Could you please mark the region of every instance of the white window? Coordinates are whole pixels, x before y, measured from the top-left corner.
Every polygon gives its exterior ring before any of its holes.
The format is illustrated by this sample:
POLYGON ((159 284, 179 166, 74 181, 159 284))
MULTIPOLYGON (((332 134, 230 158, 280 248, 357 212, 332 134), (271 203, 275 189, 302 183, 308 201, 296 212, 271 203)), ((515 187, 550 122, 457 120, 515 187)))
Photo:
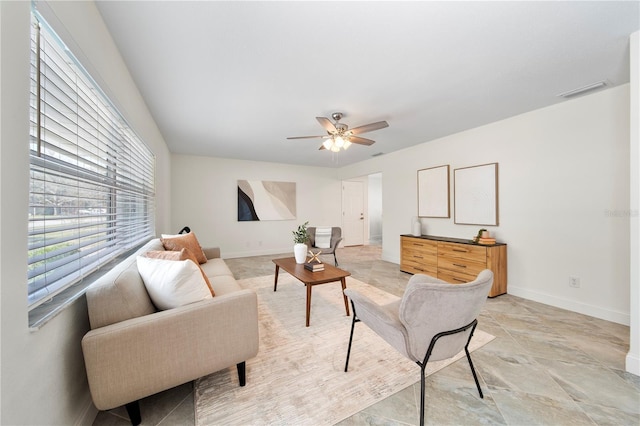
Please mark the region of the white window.
POLYGON ((155 158, 72 54, 42 18, 35 11, 32 15, 31 48, 30 158, 30 172, 28 284, 28 302, 31 311, 64 290, 76 285, 109 261, 149 240, 154 235, 154 178, 155 158))

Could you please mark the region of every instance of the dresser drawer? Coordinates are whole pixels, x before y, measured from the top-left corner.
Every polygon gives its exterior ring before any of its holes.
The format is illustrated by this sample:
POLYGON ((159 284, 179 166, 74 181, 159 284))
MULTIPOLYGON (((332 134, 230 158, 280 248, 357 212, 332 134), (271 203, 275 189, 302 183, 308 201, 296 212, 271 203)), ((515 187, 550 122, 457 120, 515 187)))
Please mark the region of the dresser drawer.
POLYGON ((402 252, 408 251, 424 253, 425 254, 430 254, 436 257, 438 247, 436 242, 433 241, 423 240, 416 238, 406 238, 402 237, 402 244, 401 248, 402 252))
POLYGON ((403 262, 401 269, 402 271, 414 274, 424 274, 429 275, 433 277, 437 277, 437 265, 429 265, 423 264, 416 262, 403 262))
POLYGON ((439 275, 441 271, 445 271, 465 274, 473 277, 473 280, 482 270, 486 269, 486 259, 483 263, 460 258, 451 258, 444 256, 438 256, 438 263, 437 263, 439 275))
POLYGON ((408 249, 404 249, 402 253, 402 261, 413 261, 432 264, 433 266, 437 265, 437 255, 434 251, 433 253, 416 249, 412 247, 408 249))
POLYGON ((464 273, 460 272, 450 271, 439 269, 437 278, 452 284, 458 284, 467 283, 473 281, 476 277, 476 275, 471 275, 464 273))
POLYGON ((437 250, 438 256, 440 258, 459 259, 463 259, 466 261, 476 262, 486 264, 486 247, 463 244, 450 243, 444 242, 439 242, 437 250))

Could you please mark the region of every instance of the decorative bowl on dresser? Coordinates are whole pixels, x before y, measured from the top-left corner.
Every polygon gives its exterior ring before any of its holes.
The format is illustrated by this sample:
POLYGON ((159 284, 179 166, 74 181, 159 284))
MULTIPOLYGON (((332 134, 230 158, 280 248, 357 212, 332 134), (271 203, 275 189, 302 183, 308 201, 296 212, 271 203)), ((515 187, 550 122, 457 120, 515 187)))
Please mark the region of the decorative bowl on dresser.
POLYGON ((400 270, 406 272, 414 274, 420 273, 430 275, 453 284, 470 282, 475 279, 478 273, 484 269, 490 269, 494 275, 494 281, 488 297, 494 297, 507 293, 507 245, 503 243, 498 243, 491 245, 483 245, 475 243, 469 240, 425 235, 420 236, 406 235, 401 235, 401 255, 400 270))

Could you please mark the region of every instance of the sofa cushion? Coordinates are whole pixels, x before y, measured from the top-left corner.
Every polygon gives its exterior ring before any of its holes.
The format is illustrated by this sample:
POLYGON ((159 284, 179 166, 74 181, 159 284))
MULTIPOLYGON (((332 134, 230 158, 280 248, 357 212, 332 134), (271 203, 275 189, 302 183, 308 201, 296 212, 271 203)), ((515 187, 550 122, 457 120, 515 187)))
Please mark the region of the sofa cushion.
POLYGON ((219 258, 215 258, 213 259, 209 259, 207 263, 201 265, 201 267, 210 280, 214 277, 222 275, 226 275, 233 276, 232 272, 228 267, 224 260, 219 258))
POLYGON ((152 303, 137 268, 136 262, 132 259, 128 258, 110 271, 88 288, 86 294, 90 324, 92 329, 94 329, 156 312, 156 309, 152 303))
POLYGON ((240 287, 234 277, 230 275, 220 275, 216 276, 210 277, 211 282, 217 296, 221 296, 232 293, 242 290, 242 287, 240 287))
POLYGON ((177 261, 160 259, 155 259, 142 256, 137 256, 137 266, 146 288, 155 306, 162 310, 170 309, 207 299, 212 298, 211 292, 205 282, 200 269, 195 263, 190 260, 177 261))
POLYGON ((165 250, 178 251, 185 248, 192 252, 196 257, 199 264, 203 264, 207 262, 207 259, 194 233, 190 231, 190 233, 161 239, 163 245, 165 250))
POLYGON ((209 279, 205 273, 200 266, 194 254, 189 250, 185 248, 179 251, 167 251, 163 250, 149 251, 143 254, 144 257, 159 259, 178 261, 191 260, 194 264, 198 266, 204 280, 208 287, 210 291, 212 296, 215 296, 215 293, 212 287, 209 279))

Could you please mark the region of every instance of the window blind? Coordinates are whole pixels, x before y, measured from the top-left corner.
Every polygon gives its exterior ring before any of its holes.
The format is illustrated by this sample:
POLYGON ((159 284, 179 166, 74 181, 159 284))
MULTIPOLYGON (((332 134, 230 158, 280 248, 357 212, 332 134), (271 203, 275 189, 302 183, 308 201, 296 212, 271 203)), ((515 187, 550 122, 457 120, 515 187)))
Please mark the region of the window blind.
POLYGON ((31 44, 30 148, 30 184, 28 225, 28 303, 32 309, 94 271, 117 256, 151 238, 154 233, 154 184, 155 158, 76 59, 41 17, 35 11, 32 15, 31 44))

